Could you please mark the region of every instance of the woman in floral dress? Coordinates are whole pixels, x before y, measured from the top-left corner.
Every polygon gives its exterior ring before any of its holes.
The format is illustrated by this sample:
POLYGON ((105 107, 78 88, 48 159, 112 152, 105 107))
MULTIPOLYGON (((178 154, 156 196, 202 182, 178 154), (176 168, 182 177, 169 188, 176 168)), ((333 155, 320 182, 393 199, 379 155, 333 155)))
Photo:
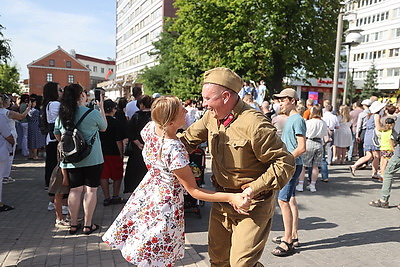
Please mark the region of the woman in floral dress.
POLYGON ((156 98, 152 106, 152 121, 147 124, 141 134, 144 141, 143 155, 148 171, 140 184, 133 193, 123 209, 103 237, 104 241, 112 247, 119 249, 126 260, 139 266, 173 266, 177 260, 184 257, 184 212, 183 187, 194 197, 206 201, 229 202, 238 213, 245 214, 250 205, 250 200, 246 194, 242 193, 234 194, 209 191, 198 187, 190 167, 188 154, 184 146, 176 136, 176 132, 185 122, 186 110, 178 98, 170 96, 156 98))

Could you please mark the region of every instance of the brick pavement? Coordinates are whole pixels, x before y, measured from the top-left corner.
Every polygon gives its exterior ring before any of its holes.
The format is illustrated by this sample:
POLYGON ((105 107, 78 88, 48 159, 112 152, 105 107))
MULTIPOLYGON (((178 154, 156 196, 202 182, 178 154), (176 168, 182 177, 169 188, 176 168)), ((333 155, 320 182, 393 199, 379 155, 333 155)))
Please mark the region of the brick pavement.
MULTIPOLYGON (((10 175, 17 180, 13 183, 3 185, 3 199, 4 203, 15 206, 15 210, 0 213, 0 266, 81 266, 102 266, 106 267, 117 266, 133 266, 126 262, 118 250, 111 250, 108 245, 102 242, 101 237, 122 208, 122 205, 114 205, 103 207, 102 203, 103 197, 100 188, 97 207, 93 219, 94 223, 100 224, 101 230, 88 236, 82 234, 78 235, 69 235, 68 229, 58 229, 54 227, 55 217, 54 211, 47 211, 48 198, 47 193, 44 189, 44 160, 34 161, 27 161, 21 155, 17 155, 13 165, 17 167, 10 175)), ((190 243, 186 242, 184 259, 178 262, 176 266, 204 267, 208 265, 205 262, 190 245, 190 243)))
MULTIPOLYGON (((381 209, 369 207, 368 202, 379 197, 381 184, 374 182, 369 178, 370 170, 357 171, 357 177, 352 178, 348 170, 348 165, 330 167, 330 183, 317 183, 318 192, 314 193, 307 191, 299 193, 297 197, 300 211, 299 230, 300 241, 302 245, 294 256, 283 258, 274 257, 269 252, 276 246, 269 241, 274 236, 282 234, 282 222, 279 208, 277 208, 270 236, 261 260, 265 266, 315 266, 319 265, 336 266, 400 266, 399 248, 400 244, 400 211, 393 206, 400 203, 400 185, 398 180, 394 182, 390 209, 381 209)), ((16 206, 15 210, 0 214, 0 266, 129 266, 122 257, 119 251, 112 250, 99 239, 123 206, 120 205, 103 207, 99 201, 93 221, 101 225, 101 232, 88 236, 84 235, 70 236, 66 230, 59 230, 54 227, 54 212, 47 212, 47 196, 43 186, 43 161, 25 161, 19 155, 14 163, 18 167, 11 174, 18 181, 3 186, 4 203, 16 206)), ((186 215, 186 245, 185 258, 176 266, 208 266, 207 243, 207 231, 209 202, 202 209, 202 219, 193 214, 186 215)), ((101 191, 99 189, 99 200, 102 200, 101 191)), ((207 177, 210 171, 207 167, 207 177)))
MULTIPOLYGON (((297 192, 297 199, 299 207, 299 237, 301 246, 293 256, 284 258, 276 257, 270 253, 277 244, 271 243, 271 238, 283 234, 282 218, 279 207, 276 208, 270 235, 263 254, 260 261, 266 266, 396 266, 400 266, 400 211, 394 206, 400 203, 400 179, 398 178, 394 181, 389 209, 373 208, 368 205, 369 201, 379 199, 381 184, 370 179, 371 169, 357 171, 356 177, 352 177, 348 169, 349 165, 329 166, 330 179, 329 183, 317 182, 317 193, 312 193, 306 190, 302 192, 297 192)), ((204 258, 208 260, 207 249, 207 226, 201 223, 193 224, 187 225, 187 238, 195 250, 204 258)), ((207 219, 205 210, 203 219, 207 219)), ((209 209, 208 202, 205 209, 209 209)), ((191 222, 195 222, 194 218, 191 222)))

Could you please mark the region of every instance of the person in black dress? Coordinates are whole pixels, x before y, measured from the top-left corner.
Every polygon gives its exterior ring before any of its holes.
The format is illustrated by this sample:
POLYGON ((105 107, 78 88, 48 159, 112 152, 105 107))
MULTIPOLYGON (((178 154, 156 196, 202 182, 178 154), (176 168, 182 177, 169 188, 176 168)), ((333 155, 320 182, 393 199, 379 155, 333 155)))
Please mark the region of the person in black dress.
POLYGON ((143 95, 137 100, 140 110, 134 114, 128 123, 128 136, 129 142, 132 142, 133 146, 132 154, 129 156, 126 168, 124 182, 124 193, 132 193, 139 184, 147 172, 147 169, 143 160, 142 151, 144 142, 140 134, 141 131, 148 122, 151 121, 151 113, 150 109, 153 101, 153 98, 147 95, 143 95))
MULTIPOLYGON (((121 123, 123 131, 123 135, 124 139, 127 138, 127 128, 128 122, 126 117, 125 110, 127 103, 128 103, 126 98, 125 97, 121 97, 117 99, 117 105, 116 107, 117 109, 114 116, 115 118, 116 119, 121 123)), ((124 142, 125 144, 125 139, 124 142)))

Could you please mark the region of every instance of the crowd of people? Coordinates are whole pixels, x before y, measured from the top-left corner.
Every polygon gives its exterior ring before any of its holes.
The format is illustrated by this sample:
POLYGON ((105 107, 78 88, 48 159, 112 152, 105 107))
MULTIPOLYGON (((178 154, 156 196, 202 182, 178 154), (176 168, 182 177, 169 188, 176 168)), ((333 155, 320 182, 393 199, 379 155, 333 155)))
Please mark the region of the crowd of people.
POLYGON ((101 94, 98 99, 92 99, 87 91, 78 84, 71 84, 63 88, 56 82, 49 82, 43 86, 43 97, 34 95, 17 97, 2 93, 0 102, 0 211, 7 211, 15 208, 2 202, 2 185, 13 181, 9 174, 17 147, 28 160, 39 160, 40 151, 45 152, 45 170, 44 185, 49 194, 49 210, 55 210, 55 227, 67 227, 71 236, 79 232, 90 235, 101 227, 93 221, 99 186, 104 194, 102 205, 126 204, 103 237, 106 243, 120 250, 127 261, 138 265, 167 266, 172 265, 183 256, 183 189, 196 198, 213 202, 209 225, 209 253, 211 266, 263 266, 259 260, 270 230, 276 197, 282 213, 284 233, 271 240, 279 245, 271 253, 276 256, 290 256, 300 244, 298 234, 299 211, 295 196, 305 188, 313 192, 317 192, 317 181, 329 182, 328 165, 347 165, 350 175, 357 176, 357 170, 372 165, 371 178, 383 182, 381 198, 368 204, 374 207, 388 208, 394 173, 400 169, 400 151, 396 134, 400 132, 399 107, 373 97, 353 104, 351 109, 346 105, 340 106, 338 111, 333 111, 329 99, 321 104, 310 98, 303 103, 294 89, 288 88, 273 96, 270 101, 265 101, 267 90, 264 81, 246 83, 232 70, 225 68, 215 68, 204 73, 202 89, 202 101, 196 98, 183 101, 173 96, 145 95, 140 87, 132 87, 132 99, 120 98, 114 101, 101 94), (189 153, 199 146, 206 146, 212 160, 212 182, 217 192, 202 189, 197 185, 189 164, 189 153), (63 159, 63 134, 74 128, 78 129, 91 150, 87 156, 77 162, 71 162, 63 159), (81 223, 78 217, 82 204, 84 216, 81 223), (121 192, 125 193, 130 195, 128 201, 121 192), (128 159, 124 170, 124 156, 128 159))

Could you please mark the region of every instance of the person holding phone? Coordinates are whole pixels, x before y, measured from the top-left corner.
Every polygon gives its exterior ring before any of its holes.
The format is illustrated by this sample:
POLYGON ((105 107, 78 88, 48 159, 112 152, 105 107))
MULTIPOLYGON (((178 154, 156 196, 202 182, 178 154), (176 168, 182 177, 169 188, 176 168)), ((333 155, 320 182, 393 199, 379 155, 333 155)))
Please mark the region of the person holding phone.
MULTIPOLYGON (((95 140, 93 143, 91 153, 84 159, 76 163, 67 163, 61 162, 59 167, 66 169, 69 179, 70 191, 68 199, 68 204, 71 217, 71 224, 69 234, 76 234, 78 230, 82 227, 78 222, 78 216, 83 194, 84 216, 84 228, 82 233, 89 234, 99 229, 99 225, 91 223, 97 201, 97 190, 100 183, 100 178, 104 161, 100 142, 99 131, 104 132, 107 128, 107 122, 103 106, 103 97, 100 97, 100 101, 95 102, 99 109, 92 110, 85 118, 83 123, 79 125, 79 129, 87 143, 95 135, 95 140)), ((58 141, 61 141, 61 134, 65 132, 65 127, 71 127, 78 122, 82 115, 86 113, 88 109, 86 105, 88 94, 79 84, 70 84, 64 88, 64 93, 62 98, 58 117, 55 122, 54 133, 58 141)))

